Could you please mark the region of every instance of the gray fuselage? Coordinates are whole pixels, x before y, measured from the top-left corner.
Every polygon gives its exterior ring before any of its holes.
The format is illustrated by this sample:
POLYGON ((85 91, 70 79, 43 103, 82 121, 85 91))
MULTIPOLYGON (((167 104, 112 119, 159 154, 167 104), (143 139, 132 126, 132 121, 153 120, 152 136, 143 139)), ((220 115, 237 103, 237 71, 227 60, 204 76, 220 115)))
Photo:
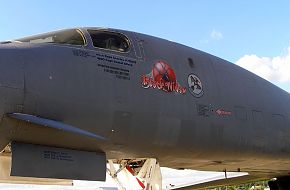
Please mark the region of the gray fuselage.
POLYGON ((109 29, 100 29, 96 28, 91 30, 107 30, 122 34, 128 37, 130 43, 129 52, 123 52, 94 47, 86 28, 80 29, 87 41, 87 45, 39 44, 13 42, 0 45, 0 110, 3 120, 0 131, 0 149, 4 148, 9 141, 16 141, 85 150, 105 152, 108 159, 157 158, 162 166, 208 170, 246 171, 267 176, 275 172, 280 175, 288 174, 290 167, 290 97, 288 93, 259 77, 229 62, 192 48, 154 37, 132 32, 109 29), (29 114, 62 122, 105 137, 107 141, 98 141, 88 138, 33 126, 21 126, 16 122, 5 120, 5 114, 14 112, 29 114), (195 90, 189 81, 196 77, 199 88, 195 90), (155 83, 158 77, 162 78, 160 83, 155 83))

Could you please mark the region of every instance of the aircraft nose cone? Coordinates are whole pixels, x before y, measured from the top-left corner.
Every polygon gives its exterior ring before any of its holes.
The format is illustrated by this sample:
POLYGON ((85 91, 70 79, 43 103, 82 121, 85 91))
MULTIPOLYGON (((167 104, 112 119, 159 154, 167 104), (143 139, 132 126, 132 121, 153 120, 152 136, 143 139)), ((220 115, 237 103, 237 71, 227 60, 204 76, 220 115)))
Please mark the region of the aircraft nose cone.
POLYGON ((16 133, 10 132, 15 129, 13 129, 13 125, 8 124, 2 120, 5 114, 10 113, 18 112, 22 111, 24 99, 24 68, 23 49, 18 48, 16 43, 7 41, 5 42, 0 42, 0 121, 1 119, 0 126, 0 153, 4 149, 11 139, 11 135, 16 133))
POLYGON ((0 45, 0 118, 6 113, 12 113, 17 111, 19 112, 18 108, 23 108, 24 88, 24 62, 22 54, 22 50, 16 48, 11 44, 6 44, 4 45, 0 45))
POLYGON ((9 88, 19 89, 23 89, 24 87, 24 70, 23 72, 24 67, 23 65, 24 63, 22 58, 22 54, 21 50, 18 49, 13 46, 13 44, 8 44, 4 42, 4 44, 0 44, 0 87, 9 88))
MULTIPOLYGON (((0 46, 0 119, 2 119, 5 114, 10 113, 22 111, 18 108, 23 108, 24 94, 24 68, 23 51, 15 47, 14 43, 2 43, 0 46)), ((11 126, 3 125, 3 122, 0 122, 0 153, 7 144, 7 140, 9 140, 11 135, 11 126)))

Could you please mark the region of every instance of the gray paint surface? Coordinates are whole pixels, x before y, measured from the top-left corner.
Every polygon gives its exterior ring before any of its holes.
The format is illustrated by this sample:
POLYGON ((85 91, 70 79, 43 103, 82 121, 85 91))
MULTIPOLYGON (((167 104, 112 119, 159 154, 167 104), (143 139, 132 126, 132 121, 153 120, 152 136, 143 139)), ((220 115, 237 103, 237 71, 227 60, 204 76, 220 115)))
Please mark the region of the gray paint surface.
POLYGON ((288 93, 255 75, 229 62, 195 49, 172 42, 150 36, 132 32, 112 29, 108 30, 126 35, 131 43, 130 51, 125 53, 93 47, 86 27, 81 30, 87 38, 87 46, 75 46, 71 45, 15 43, 0 45, 0 69, 2 73, 0 79, 1 104, 0 112, 3 118, 0 128, 0 149, 13 141, 90 151, 104 151, 109 159, 141 158, 148 157, 157 158, 162 166, 181 168, 222 171, 246 171, 257 176, 274 177, 288 175, 290 167, 289 155, 290 151, 290 98, 288 93), (174 71, 177 83, 187 89, 184 94, 177 92, 168 92, 151 87, 147 88, 142 87, 142 76, 150 74, 158 61, 166 62, 174 71), (106 143, 89 137, 38 126, 34 124, 7 118, 4 114, 17 112, 28 114, 60 122, 106 138, 106 143), (189 90, 188 77, 192 74, 198 76, 202 84, 203 95, 199 97, 192 95, 189 90), (123 71, 130 78, 125 80, 118 76, 117 71, 123 71), (113 60, 123 60, 118 63, 113 60))
POLYGON ((11 176, 33 177, 44 178, 69 179, 87 180, 100 181, 105 181, 106 175, 106 159, 105 154, 92 152, 79 151, 67 149, 50 147, 13 142, 11 146, 12 146, 12 159, 11 176))

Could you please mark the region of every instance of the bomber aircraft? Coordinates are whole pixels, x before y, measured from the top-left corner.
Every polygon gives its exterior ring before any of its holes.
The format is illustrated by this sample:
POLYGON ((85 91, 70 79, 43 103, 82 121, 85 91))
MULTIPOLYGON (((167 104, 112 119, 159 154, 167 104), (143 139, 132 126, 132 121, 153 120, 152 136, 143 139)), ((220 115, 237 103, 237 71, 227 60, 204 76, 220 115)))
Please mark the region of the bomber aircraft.
POLYGON ((255 180, 269 179, 270 190, 290 190, 290 97, 288 93, 256 75, 220 58, 180 44, 155 37, 134 32, 107 28, 77 28, 56 31, 0 43, 0 114, 1 118, 0 129, 0 182, 33 181, 37 183, 66 183, 65 179, 104 181, 107 172, 117 180, 118 173, 125 170, 135 178, 141 189, 161 189, 161 179, 160 166, 178 169, 194 169, 208 171, 221 171, 225 173, 225 179, 194 185, 197 188, 255 180), (249 175, 228 180, 226 172, 248 172, 249 175), (119 168, 114 168, 115 164, 119 164, 119 168))

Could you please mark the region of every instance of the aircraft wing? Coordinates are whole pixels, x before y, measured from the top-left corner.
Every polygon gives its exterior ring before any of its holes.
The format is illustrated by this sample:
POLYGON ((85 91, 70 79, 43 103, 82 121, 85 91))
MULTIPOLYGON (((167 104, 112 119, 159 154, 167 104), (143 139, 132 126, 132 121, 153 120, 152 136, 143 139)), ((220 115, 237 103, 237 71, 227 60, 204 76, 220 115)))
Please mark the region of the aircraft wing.
POLYGON ((236 185, 253 181, 265 180, 263 179, 254 175, 251 175, 245 172, 227 172, 226 174, 223 172, 211 172, 207 171, 187 170, 179 170, 163 167, 162 166, 161 170, 163 178, 163 181, 162 185, 167 189, 183 189, 187 190, 194 189, 199 189, 212 188, 220 186, 236 185))
POLYGON ((197 189, 214 188, 220 186, 224 186, 237 185, 253 181, 265 180, 264 178, 260 178, 255 176, 247 175, 243 175, 245 176, 232 177, 220 179, 215 179, 211 181, 207 181, 206 179, 203 181, 197 182, 191 185, 184 187, 176 188, 174 189, 190 190, 197 189))

